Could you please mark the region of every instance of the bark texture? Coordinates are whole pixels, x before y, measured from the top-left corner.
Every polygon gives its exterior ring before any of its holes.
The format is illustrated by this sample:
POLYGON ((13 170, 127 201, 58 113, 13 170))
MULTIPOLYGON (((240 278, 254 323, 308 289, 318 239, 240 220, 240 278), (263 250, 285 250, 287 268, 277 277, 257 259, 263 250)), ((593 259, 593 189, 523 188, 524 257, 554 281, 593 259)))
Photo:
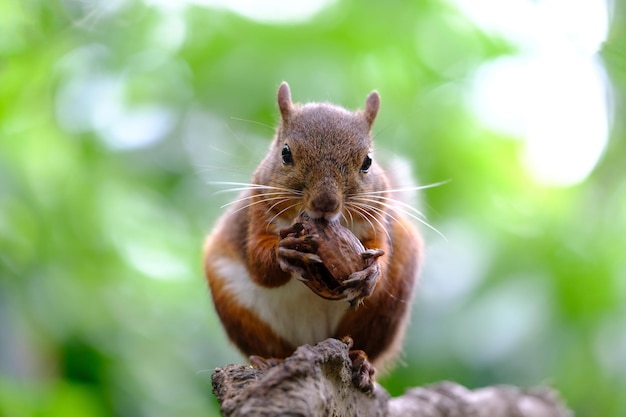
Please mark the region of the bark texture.
POLYGON ((261 416, 325 417, 329 416, 358 417, 565 417, 572 416, 555 391, 547 387, 524 389, 511 386, 495 386, 472 390, 451 382, 444 382, 433 385, 411 389, 399 397, 393 398, 377 383, 371 391, 364 391, 355 386, 353 367, 349 355, 349 345, 337 339, 328 339, 314 346, 302 346, 290 357, 281 362, 272 363, 262 369, 250 366, 230 365, 216 369, 213 375, 213 390, 218 399, 224 417, 261 416))

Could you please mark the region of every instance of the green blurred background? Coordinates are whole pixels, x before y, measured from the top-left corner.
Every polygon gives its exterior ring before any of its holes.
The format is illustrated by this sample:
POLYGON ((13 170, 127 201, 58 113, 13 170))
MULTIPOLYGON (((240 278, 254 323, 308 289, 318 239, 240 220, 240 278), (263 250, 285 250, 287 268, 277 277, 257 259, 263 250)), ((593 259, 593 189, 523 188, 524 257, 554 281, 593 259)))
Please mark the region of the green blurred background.
POLYGON ((245 181, 269 144, 277 118, 274 93, 282 79, 290 82, 294 101, 327 100, 358 109, 371 89, 379 89, 383 105, 375 126, 377 155, 400 168, 393 155, 401 155, 411 163, 417 183, 450 182, 420 194, 422 208, 445 239, 425 227, 426 258, 402 365, 380 382, 396 396, 409 387, 449 379, 471 387, 505 383, 526 386, 548 384, 556 387, 579 416, 626 416, 626 127, 623 116, 626 93, 626 2, 525 0, 487 1, 314 1, 300 2, 5 0, 0 3, 0 416, 202 416, 219 414, 209 381, 214 367, 243 360, 229 345, 214 314, 201 270, 201 242, 232 195, 220 193, 209 181, 245 181))

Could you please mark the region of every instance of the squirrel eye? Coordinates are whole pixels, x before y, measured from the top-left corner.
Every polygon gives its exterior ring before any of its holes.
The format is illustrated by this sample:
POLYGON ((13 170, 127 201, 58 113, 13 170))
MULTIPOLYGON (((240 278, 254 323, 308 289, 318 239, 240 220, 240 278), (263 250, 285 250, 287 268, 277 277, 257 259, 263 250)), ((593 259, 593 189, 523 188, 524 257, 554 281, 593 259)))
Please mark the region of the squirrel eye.
POLYGON ((294 163, 292 154, 290 148, 288 144, 285 144, 283 148, 282 149, 282 160, 283 164, 288 165, 293 165, 293 163, 294 163))
POLYGON ((371 167, 372 161, 370 154, 367 154, 364 160, 363 161, 360 171, 362 173, 367 173, 370 167, 371 167))

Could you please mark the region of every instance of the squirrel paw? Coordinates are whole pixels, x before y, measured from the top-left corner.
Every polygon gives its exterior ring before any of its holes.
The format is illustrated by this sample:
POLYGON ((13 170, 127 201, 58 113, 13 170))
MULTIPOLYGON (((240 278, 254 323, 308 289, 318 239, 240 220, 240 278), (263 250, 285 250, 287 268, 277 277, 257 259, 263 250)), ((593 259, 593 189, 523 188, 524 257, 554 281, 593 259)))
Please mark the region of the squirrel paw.
POLYGON ((312 254, 317 252, 319 248, 318 236, 309 234, 308 235, 298 236, 300 237, 290 236, 286 236, 281 238, 279 242, 279 250, 281 248, 294 250, 295 252, 306 253, 312 254))
MULTIPOLYGON (((362 301, 364 299, 371 295, 376 285, 378 277, 380 273, 380 267, 377 262, 373 262, 372 264, 363 270, 352 273, 347 279, 343 281, 341 286, 343 294, 350 304, 350 309, 354 309, 358 307, 362 301)), ((362 255, 366 256, 367 252, 362 255)))
POLYGON ((323 260, 315 253, 319 247, 315 235, 307 235, 300 237, 287 236, 280 240, 278 250, 278 259, 279 265, 283 271, 291 273, 300 280, 305 282, 309 280, 307 270, 307 265, 317 264, 321 264, 323 260))
POLYGON ((365 352, 361 350, 350 350, 349 355, 352 367, 352 381, 355 386, 364 393, 371 394, 374 389, 374 377, 375 370, 369 361, 365 352))
POLYGON ((255 368, 261 370, 267 370, 271 368, 276 366, 285 360, 278 358, 264 358, 260 356, 255 355, 251 355, 249 358, 251 365, 255 368))

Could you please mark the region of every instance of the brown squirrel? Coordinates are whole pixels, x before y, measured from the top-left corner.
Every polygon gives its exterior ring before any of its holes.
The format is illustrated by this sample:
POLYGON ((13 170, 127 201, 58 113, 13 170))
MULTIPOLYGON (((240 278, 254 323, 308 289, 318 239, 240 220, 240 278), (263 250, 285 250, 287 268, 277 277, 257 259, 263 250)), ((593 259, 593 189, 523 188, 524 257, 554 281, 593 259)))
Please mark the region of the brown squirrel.
POLYGON ((374 366, 379 368, 398 354, 407 323, 421 254, 421 239, 415 227, 405 216, 406 206, 389 196, 393 190, 385 173, 372 157, 372 137, 370 131, 379 109, 380 99, 376 91, 368 95, 365 110, 353 112, 328 103, 293 104, 288 83, 282 82, 276 98, 282 119, 270 149, 239 197, 218 222, 204 245, 204 265, 215 308, 230 340, 245 354, 273 358, 286 358, 300 345, 317 343, 329 337, 352 338, 355 349, 364 351, 374 366), (312 251, 309 243, 316 237, 281 238, 280 231, 290 225, 295 218, 303 213, 312 218, 338 221, 353 232, 366 249, 381 250, 386 253, 358 276, 363 278, 352 283, 343 300, 326 300, 299 282, 307 277, 298 276, 293 254, 312 251), (355 296, 364 300, 355 308, 349 308, 355 296))

